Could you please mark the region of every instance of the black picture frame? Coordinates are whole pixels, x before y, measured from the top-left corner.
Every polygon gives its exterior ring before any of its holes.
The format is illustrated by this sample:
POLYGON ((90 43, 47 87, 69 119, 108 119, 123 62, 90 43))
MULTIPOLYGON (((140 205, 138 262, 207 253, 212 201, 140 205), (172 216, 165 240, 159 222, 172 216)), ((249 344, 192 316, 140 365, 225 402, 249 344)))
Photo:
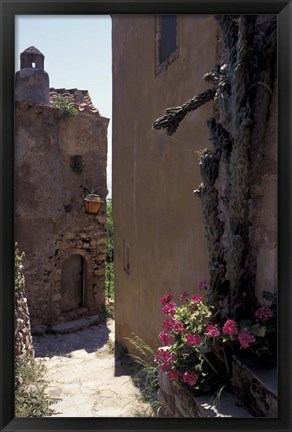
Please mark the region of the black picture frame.
POLYGON ((0 373, 0 419, 1 431, 9 432, 16 431, 130 431, 212 430, 217 431, 229 430, 246 431, 269 430, 290 431, 292 407, 291 400, 291 351, 292 347, 291 328, 291 268, 291 231, 290 227, 291 209, 291 104, 292 54, 292 1, 258 1, 221 1, 209 0, 199 1, 189 0, 132 1, 64 0, 58 1, 48 0, 42 1, 34 0, 26 1, 0 0, 1 62, 1 172, 0 241, 1 253, 1 285, 0 318, 1 322, 0 373), (54 14, 146 14, 174 13, 213 14, 278 14, 279 118, 279 187, 278 191, 279 209, 279 250, 278 254, 279 286, 279 352, 278 368, 279 374, 279 417, 247 419, 229 418, 204 419, 150 418, 57 418, 26 419, 14 418, 14 289, 14 196, 13 189, 14 168, 13 164, 14 158, 14 20, 15 15, 54 14))

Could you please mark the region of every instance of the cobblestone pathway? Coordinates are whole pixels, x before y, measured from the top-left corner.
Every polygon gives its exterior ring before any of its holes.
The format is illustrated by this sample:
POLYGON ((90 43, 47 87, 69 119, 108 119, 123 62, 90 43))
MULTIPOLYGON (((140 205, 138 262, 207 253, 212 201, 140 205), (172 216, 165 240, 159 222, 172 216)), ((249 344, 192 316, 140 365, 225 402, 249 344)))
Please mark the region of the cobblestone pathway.
POLYGON ((35 354, 38 361, 44 361, 47 369, 47 380, 49 384, 48 390, 49 394, 60 399, 57 403, 51 406, 55 412, 54 417, 126 417, 145 416, 149 411, 149 406, 141 401, 139 391, 133 383, 128 369, 120 361, 115 359, 114 352, 114 321, 110 320, 107 324, 100 324, 74 333, 60 334, 50 334, 42 336, 34 337, 35 354))

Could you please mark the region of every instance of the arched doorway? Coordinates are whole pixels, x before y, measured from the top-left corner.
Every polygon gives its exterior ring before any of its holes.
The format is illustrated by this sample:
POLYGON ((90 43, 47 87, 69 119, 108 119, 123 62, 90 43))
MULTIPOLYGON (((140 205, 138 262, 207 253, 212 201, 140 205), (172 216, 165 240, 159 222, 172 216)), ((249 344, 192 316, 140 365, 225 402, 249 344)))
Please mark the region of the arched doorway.
POLYGON ((61 312, 66 312, 74 310, 84 306, 85 288, 85 262, 83 257, 79 254, 73 254, 63 263, 61 275, 61 312))

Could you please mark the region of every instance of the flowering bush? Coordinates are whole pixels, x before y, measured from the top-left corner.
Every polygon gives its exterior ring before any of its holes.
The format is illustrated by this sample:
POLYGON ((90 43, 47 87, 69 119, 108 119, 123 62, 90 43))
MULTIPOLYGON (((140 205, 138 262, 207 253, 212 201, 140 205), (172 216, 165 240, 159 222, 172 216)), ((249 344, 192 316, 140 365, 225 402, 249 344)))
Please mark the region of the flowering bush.
MULTIPOLYGON (((227 317, 217 308, 208 305, 208 301, 198 294, 190 295, 185 292, 178 298, 185 303, 179 305, 175 302, 173 294, 166 294, 161 298, 162 314, 166 317, 162 324, 163 329, 159 335, 159 339, 163 345, 155 353, 154 360, 159 366, 160 370, 168 374, 169 378, 188 385, 196 392, 208 392, 226 382, 230 376, 230 355, 234 349, 246 350, 250 348, 256 351, 266 343, 266 337, 272 318, 276 316, 271 308, 264 306, 257 310, 253 318, 238 323, 227 317)), ((208 283, 204 280, 199 285, 199 289, 206 289, 208 283)))

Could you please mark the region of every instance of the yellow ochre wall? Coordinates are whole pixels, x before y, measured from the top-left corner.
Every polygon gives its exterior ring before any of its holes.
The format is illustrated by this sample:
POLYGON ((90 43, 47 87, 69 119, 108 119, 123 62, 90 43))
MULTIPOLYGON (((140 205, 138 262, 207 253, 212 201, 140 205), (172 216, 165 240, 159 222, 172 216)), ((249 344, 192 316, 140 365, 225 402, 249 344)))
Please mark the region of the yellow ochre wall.
POLYGON ((216 64, 216 45, 217 29, 214 19, 206 15, 178 15, 178 57, 157 75, 155 64, 156 15, 112 15, 113 76, 113 217, 115 226, 116 312, 116 339, 130 350, 130 345, 124 338, 137 335, 152 346, 157 345, 162 320, 160 298, 163 294, 170 292, 178 295, 185 290, 195 293, 199 281, 208 277, 208 258, 200 200, 192 194, 201 182, 197 152, 209 146, 206 120, 213 115, 213 103, 207 104, 186 117, 173 137, 167 136, 165 132, 152 129, 153 120, 164 114, 165 107, 177 106, 210 87, 202 78, 216 64), (124 242, 129 246, 130 273, 124 270, 124 242))

